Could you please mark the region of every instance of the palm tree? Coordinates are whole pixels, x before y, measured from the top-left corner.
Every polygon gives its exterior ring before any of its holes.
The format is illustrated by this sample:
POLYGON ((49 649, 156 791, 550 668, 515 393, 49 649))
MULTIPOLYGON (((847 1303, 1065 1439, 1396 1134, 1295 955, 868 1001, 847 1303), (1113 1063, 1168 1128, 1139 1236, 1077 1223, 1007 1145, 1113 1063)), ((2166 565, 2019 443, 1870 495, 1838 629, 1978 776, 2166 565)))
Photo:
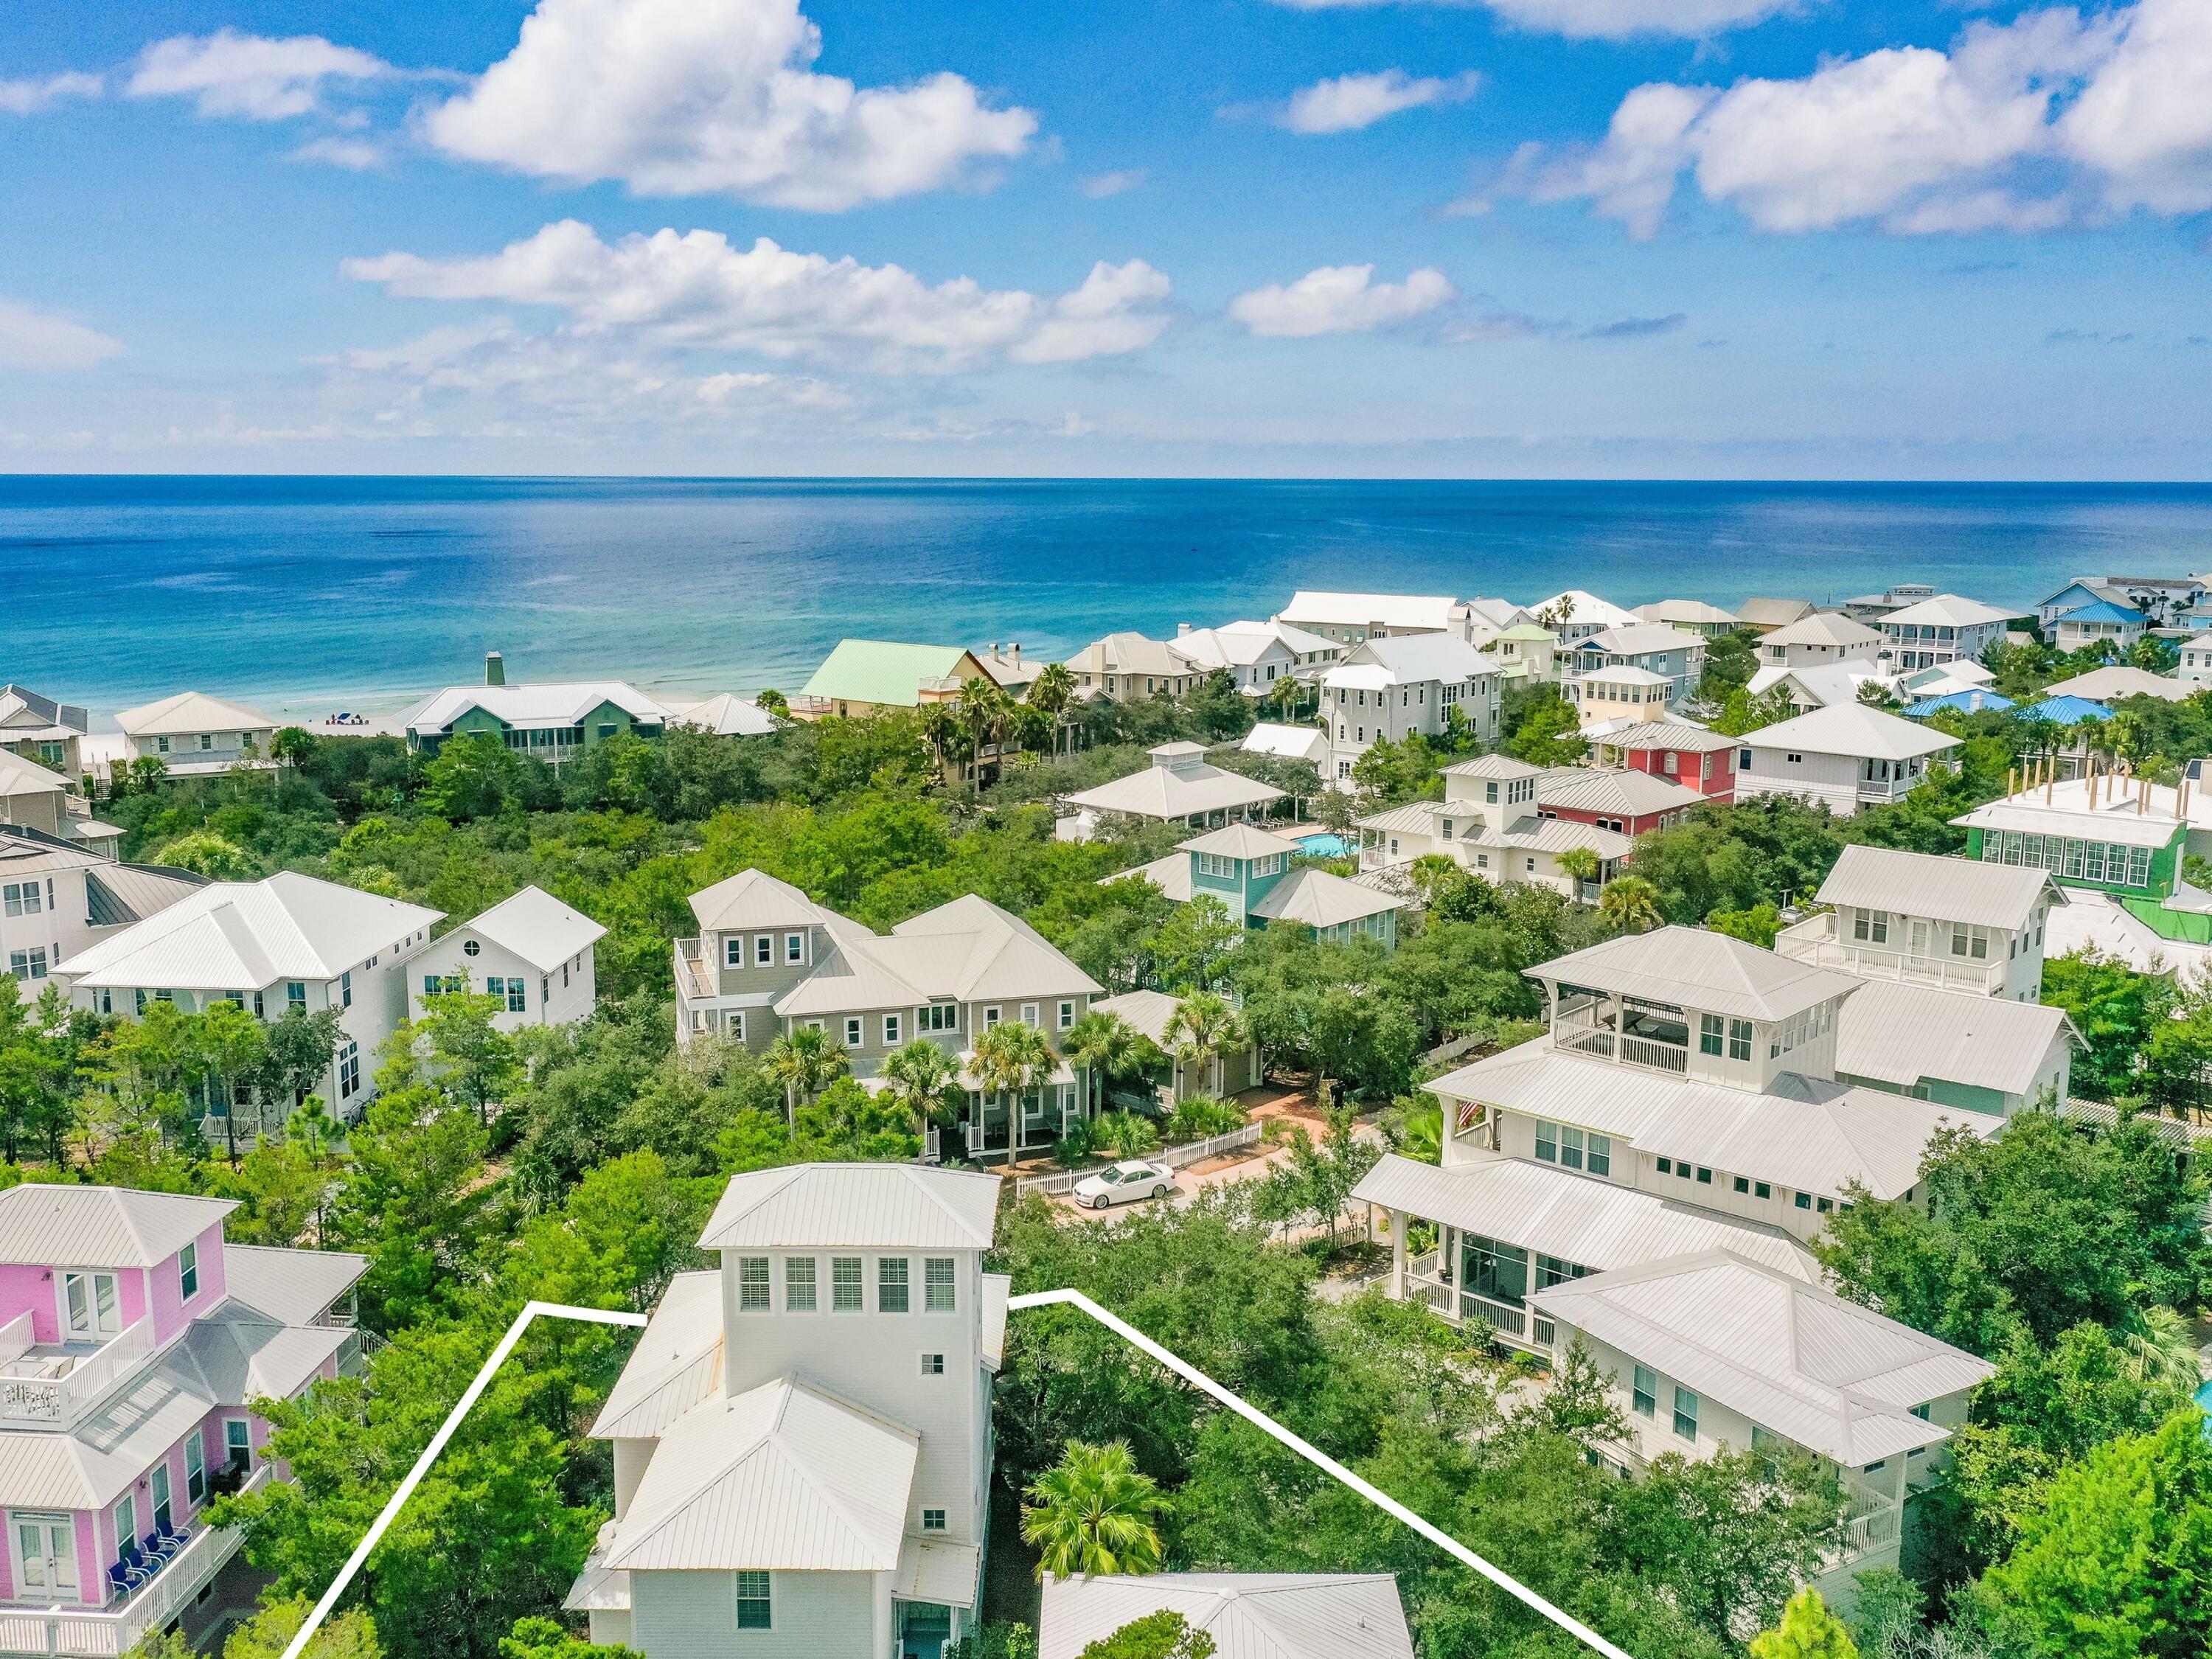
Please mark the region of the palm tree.
POLYGON ((933 752, 940 771, 947 765, 951 755, 965 744, 965 732, 957 705, 940 702, 924 705, 920 711, 920 733, 933 752))
POLYGON ((1557 855, 1555 861, 1559 871, 1576 883, 1576 896, 1579 898, 1583 885, 1596 878, 1601 867, 1601 860, 1595 850, 1585 847, 1576 847, 1565 849, 1557 855))
POLYGON ((1601 894, 1598 908, 1602 917, 1619 931, 1644 931, 1661 926, 1664 919, 1659 908, 1657 890, 1649 880, 1632 875, 1624 875, 1607 884, 1601 894))
POLYGON ((2170 1307, 2153 1305, 2131 1316, 2121 1331, 2122 1345, 2132 1362, 2132 1370, 2139 1381, 2185 1380, 2193 1384, 2198 1375, 2199 1360, 2189 1322, 2170 1307))
POLYGON ((1219 1058, 1225 1049, 1242 1046, 1246 1040, 1243 1020, 1218 994, 1200 991, 1184 994, 1170 1017, 1164 1034, 1177 1067, 1173 1081, 1175 1100, 1182 1100, 1182 1069, 1187 1066, 1204 1066, 1208 1068, 1209 1092, 1218 1097, 1224 1091, 1219 1058))
POLYGON ((1054 721, 1053 752, 1056 757, 1060 748, 1059 738, 1066 714, 1075 700, 1077 687, 1073 674, 1063 663, 1054 663, 1046 665, 1031 683, 1025 696, 1028 703, 1042 711, 1054 721))
POLYGON ((949 1129, 957 1126, 963 1095, 958 1087, 959 1066, 956 1059, 938 1043, 928 1038, 914 1038, 887 1057, 882 1065, 882 1076, 891 1085, 888 1093, 913 1114, 921 1133, 933 1125, 949 1129))
POLYGON ((1093 1109, 1103 1103, 1104 1087, 1115 1079, 1141 1070, 1143 1049, 1149 1046, 1140 1034, 1118 1013, 1095 1010, 1086 1013, 1061 1035, 1061 1049, 1072 1064, 1085 1073, 1085 1108, 1093 1109))
POLYGON ((1026 1490, 1021 1520, 1024 1539, 1039 1550, 1038 1577, 1151 1573, 1161 1568, 1164 1553, 1156 1522, 1167 1505, 1154 1480, 1139 1471, 1126 1440, 1099 1445, 1069 1441, 1058 1464, 1040 1474, 1026 1490))
POLYGON ((776 1036, 763 1053, 763 1066, 770 1076, 785 1086, 787 1122, 795 1127, 795 1108, 800 1096, 812 1097, 848 1069, 848 1053, 842 1044, 834 1042, 822 1026, 804 1025, 776 1036))
POLYGON ((977 776, 980 782, 985 746, 1002 742, 1010 720, 1012 702, 995 681, 981 675, 969 678, 962 686, 957 705, 959 714, 973 748, 977 776))
MULTIPOLYGON (((1042 1033, 1024 1022, 1003 1021, 984 1031, 974 1042, 971 1073, 986 1091, 1012 1097, 1012 1111, 1018 1121, 1022 1099, 1048 1079, 1059 1060, 1042 1033)), ((1010 1131, 1010 1139, 1019 1151, 1018 1121, 1010 1131)))

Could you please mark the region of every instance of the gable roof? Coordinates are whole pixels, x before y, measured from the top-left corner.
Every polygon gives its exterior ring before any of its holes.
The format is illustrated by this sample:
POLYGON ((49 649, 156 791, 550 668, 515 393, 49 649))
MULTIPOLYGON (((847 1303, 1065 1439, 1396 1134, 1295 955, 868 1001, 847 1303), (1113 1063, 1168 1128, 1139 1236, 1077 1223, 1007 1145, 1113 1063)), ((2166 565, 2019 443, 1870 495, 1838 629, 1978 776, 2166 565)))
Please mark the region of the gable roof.
POLYGON ((1576 642, 1572 649, 1578 653, 1594 653, 1600 651, 1616 655, 1634 656, 1705 646, 1702 637, 1663 623, 1638 622, 1612 627, 1576 642))
POLYGON ((1537 787, 1539 805, 1560 810, 1636 816, 1682 810, 1705 799, 1695 790, 1661 775, 1633 769, 1567 767, 1549 769, 1537 787))
POLYGON ((511 728, 520 730, 557 729, 576 725, 604 704, 613 703, 638 722, 663 725, 672 718, 671 708, 623 682, 592 681, 465 686, 443 689, 409 712, 401 721, 407 731, 427 734, 441 733, 471 709, 482 709, 511 728))
POLYGON ((1455 603, 1450 597, 1300 590, 1277 616, 1298 625, 1316 622, 1340 626, 1425 629, 1442 631, 1449 626, 1455 603))
POLYGON ((0 1192, 0 1263, 145 1269, 166 1261, 238 1207, 236 1200, 114 1188, 25 1182, 0 1192))
POLYGON ((1911 1414, 1913 1407, 1972 1388, 1994 1373, 1987 1362, 1810 1284, 1723 1249, 1702 1251, 1556 1285, 1533 1296, 1532 1304, 1770 1430, 1848 1467, 1858 1467, 1948 1438, 1949 1429, 1911 1414))
POLYGON ((70 787, 67 779, 9 750, 0 748, 0 796, 15 796, 65 793, 70 787))
POLYGON ((854 1163, 799 1164, 733 1176, 698 1241, 707 1249, 830 1248, 988 1249, 992 1244, 1001 1182, 996 1174, 912 1165, 854 1163))
POLYGON ((278 724, 272 717, 243 705, 198 692, 187 691, 124 711, 115 716, 118 726, 127 736, 185 735, 219 731, 274 730, 278 724))
POLYGON ((1413 1659, 1414 1651, 1393 1575, 1184 1573, 1046 1579, 1039 1632, 1039 1659, 1077 1659, 1089 1647, 1138 1619, 1165 1610, 1182 1613, 1189 1627, 1212 1638, 1215 1659, 1413 1659))
POLYGON ((1881 632, 1839 612, 1810 614, 1765 635, 1757 642, 1762 647, 1800 645, 1826 646, 1844 649, 1864 647, 1864 654, 1871 658, 1884 641, 1881 632))
POLYGON ((216 882, 195 889, 161 911, 70 957, 60 970, 76 987, 242 991, 260 988, 283 979, 331 980, 441 920, 442 912, 291 872, 283 872, 255 883, 216 882))
POLYGON ((921 685, 954 679, 967 653, 965 647, 849 639, 841 640, 801 690, 804 696, 887 705, 917 707, 921 685))
POLYGON ((1835 1066, 1838 1073, 1911 1089, 1932 1079, 2024 1097, 2032 1087, 2053 1043, 2062 1040, 2086 1047, 2065 1011, 2044 1005, 1875 980, 1842 1008, 1838 1024, 1835 1066))
POLYGON ((1066 660, 1066 666, 1074 671, 1110 674, 1134 673, 1170 677, 1184 677, 1202 670, 1176 653, 1170 641, 1157 640, 1135 630, 1121 630, 1101 637, 1066 660))
POLYGON ((10 741, 26 738, 46 737, 58 739, 70 734, 82 735, 89 732, 90 716, 86 707, 63 704, 15 684, 0 685, 0 731, 5 731, 10 741))
POLYGON ((2021 931, 2040 902, 2064 902, 2064 893, 2043 869, 1941 856, 1854 843, 1846 846, 1816 894, 1819 903, 1876 908, 1954 922, 2021 931))
POLYGON ((724 1345, 720 1270, 682 1272, 672 1278, 588 1432, 596 1439, 655 1438, 694 1407, 714 1395, 721 1384, 724 1345))
POLYGON ((1967 627, 2023 617, 2032 613, 1994 605, 1953 593, 1941 593, 1892 611, 1881 619, 1883 628, 1903 624, 1934 624, 1939 626, 1967 627))
POLYGON ((1740 619, 1737 614, 1701 600, 1675 599, 1635 606, 1633 614, 1646 622, 1672 624, 1735 624, 1740 619))
POLYGON ((1982 686, 1971 688, 1921 698, 1905 708, 1904 713, 1907 718, 1922 719, 1946 710, 1963 713, 2002 712, 2012 709, 2015 706, 2012 700, 1982 686))
POLYGON ((1643 721, 1599 735, 1590 734, 1591 742, 1607 746, 1631 750, 1674 750, 1699 753, 1718 752, 1736 746, 1738 738, 1684 721, 1643 721))
POLYGON ((507 950, 542 971, 556 967, 595 943, 608 929, 534 885, 527 886, 464 924, 457 931, 467 930, 507 950))
POLYGON ((2176 679, 2130 666, 2113 665, 2097 669, 2045 688, 2045 698, 2075 696, 2106 703, 2134 696, 2149 696, 2172 702, 2183 702, 2194 693, 2196 688, 2176 679))
POLYGON ((1840 995, 1847 997, 1866 983, 1854 975, 1796 962, 1742 940, 1701 928, 1669 926, 1641 934, 1625 934, 1522 970, 1534 979, 1624 994, 1700 1011, 1778 1022, 1840 995))
POLYGON ((1267 920, 1299 923, 1318 928, 1336 926, 1403 908, 1399 898, 1310 866, 1293 870, 1250 907, 1251 914, 1267 920))
POLYGON ((1328 753, 1328 734, 1320 728, 1261 721, 1255 724, 1239 745, 1245 752, 1266 754, 1290 759, 1317 763, 1328 753))
POLYGON ((1166 1031, 1180 1005, 1179 999, 1161 991, 1141 988, 1133 991, 1094 1000, 1091 1006, 1091 1012, 1114 1014, 1158 1046, 1166 1047, 1166 1031))
POLYGON ((820 925, 829 914, 799 889, 757 868, 748 868, 691 895, 687 902, 704 930, 796 927, 820 925))
POLYGON ((1960 739, 1855 702, 1834 703, 1747 734, 1739 742, 1748 748, 1797 750, 1860 758, 1900 760, 1943 752, 1960 746, 1960 739))
MULTIPOLYGON (((1808 663, 1791 666, 1768 663, 1756 671, 1746 688, 1751 696, 1758 696, 1786 682, 1816 708, 1855 702, 1860 684, 1881 678, 1873 660, 1853 658, 1835 661, 1808 663)), ((1793 703, 1802 700, 1793 696, 1793 703)))
POLYGON ((1745 600, 1735 613, 1737 620, 1749 626, 1772 629, 1793 624, 1814 612, 1811 602, 1801 599, 1767 598, 1752 598, 1745 600))
POLYGON ((1512 781, 1543 775, 1545 769, 1507 755, 1493 752, 1457 763, 1442 769, 1443 775, 1501 781, 1512 781))
POLYGON ((854 1405, 808 1382, 788 1376, 732 1397, 714 1396, 695 1407, 666 1429, 622 1520, 614 1524, 600 1564, 612 1571, 893 1571, 898 1565, 919 1444, 915 1431, 854 1405))
POLYGON ((1429 633, 1370 639, 1352 647, 1342 661, 1324 672, 1322 683, 1330 686, 1377 687, 1437 681, 1453 683, 1497 674, 1497 661, 1468 641, 1450 634, 1429 633))

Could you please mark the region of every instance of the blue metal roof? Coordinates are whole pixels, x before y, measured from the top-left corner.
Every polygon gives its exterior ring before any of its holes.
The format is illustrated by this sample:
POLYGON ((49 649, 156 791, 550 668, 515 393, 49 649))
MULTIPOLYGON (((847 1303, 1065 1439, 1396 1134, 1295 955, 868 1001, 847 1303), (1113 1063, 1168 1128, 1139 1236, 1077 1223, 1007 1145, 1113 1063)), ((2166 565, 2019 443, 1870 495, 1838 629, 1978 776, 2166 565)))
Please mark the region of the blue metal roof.
POLYGON ((2063 613, 2057 619, 2060 623, 2092 622, 2128 623, 2148 625, 2148 618, 2137 611, 2110 603, 2101 601, 2063 613))
POLYGON ((2002 712, 2014 708, 2012 700, 1982 687, 1923 698, 1906 708, 1904 712, 1908 718, 1923 718, 1945 710, 1971 713, 1989 711, 2002 712))
POLYGON ((2069 694, 2044 700, 2018 709, 2016 714, 2022 720, 2043 720, 2069 726, 2089 720, 2110 720, 2115 712, 2105 704, 2069 694))

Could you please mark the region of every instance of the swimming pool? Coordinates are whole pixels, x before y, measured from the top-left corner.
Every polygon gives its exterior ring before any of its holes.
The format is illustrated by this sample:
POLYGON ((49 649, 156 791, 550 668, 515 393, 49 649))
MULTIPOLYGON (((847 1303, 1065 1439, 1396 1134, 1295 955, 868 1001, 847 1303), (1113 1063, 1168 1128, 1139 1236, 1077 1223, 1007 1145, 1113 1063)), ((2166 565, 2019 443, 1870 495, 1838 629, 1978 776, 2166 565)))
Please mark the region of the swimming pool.
POLYGON ((1332 832, 1323 832, 1299 837, 1295 843, 1301 853, 1310 856, 1327 857, 1344 856, 1350 849, 1343 837, 1332 832))

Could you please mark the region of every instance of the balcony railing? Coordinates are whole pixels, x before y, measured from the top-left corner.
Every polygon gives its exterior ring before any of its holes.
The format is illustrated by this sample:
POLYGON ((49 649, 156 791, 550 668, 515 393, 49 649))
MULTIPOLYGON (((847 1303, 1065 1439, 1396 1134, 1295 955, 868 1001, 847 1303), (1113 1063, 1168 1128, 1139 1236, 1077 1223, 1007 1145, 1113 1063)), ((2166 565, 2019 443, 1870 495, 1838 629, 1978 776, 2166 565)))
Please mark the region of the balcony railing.
POLYGON ((1686 1073, 1686 1047, 1630 1034, 1617 1036, 1609 1028, 1593 1026, 1564 1025, 1554 1028, 1554 1046, 1572 1052, 1679 1075, 1686 1073))
MULTIPOLYGON (((113 1607, 100 1610, 0 1607, 0 1653, 60 1655, 68 1659, 118 1659, 149 1632, 161 1629, 176 1619, 205 1586, 237 1553, 244 1539, 239 1528, 198 1527, 180 1551, 131 1595, 113 1607)), ((271 1479, 272 1466, 264 1462, 244 1484, 241 1491, 257 1491, 271 1479)))
MULTIPOLYGON (((139 1368, 155 1352, 152 1319, 142 1317, 90 1354, 79 1356, 63 1350, 42 1354, 35 1346, 0 1364, 0 1426, 70 1428, 139 1368)), ((58 1349, 63 1345, 39 1345, 58 1349)))
POLYGON ((1843 1543, 1836 1564, 1841 1565, 1896 1545, 1900 1540, 1903 1509, 1900 1502, 1884 1494, 1853 1491, 1845 1510, 1843 1543))
POLYGON ((1557 1339, 1553 1322, 1522 1307, 1511 1305, 1455 1285, 1438 1276, 1437 1253, 1429 1252, 1409 1261, 1407 1280, 1407 1298, 1419 1302, 1455 1326, 1481 1325, 1517 1346, 1547 1353, 1557 1339))
POLYGON ((1884 944, 1836 938, 1836 913, 1827 912, 1805 920, 1778 933, 1775 946, 1778 955, 1813 965, 1838 969, 1867 977, 1875 977, 1980 995, 1988 994, 2002 987, 2007 976, 2008 963, 1918 955, 1884 944))
POLYGON ((711 998, 720 993, 716 975, 706 955, 703 939, 697 938, 676 939, 672 946, 673 967, 679 994, 687 1000, 711 998))

